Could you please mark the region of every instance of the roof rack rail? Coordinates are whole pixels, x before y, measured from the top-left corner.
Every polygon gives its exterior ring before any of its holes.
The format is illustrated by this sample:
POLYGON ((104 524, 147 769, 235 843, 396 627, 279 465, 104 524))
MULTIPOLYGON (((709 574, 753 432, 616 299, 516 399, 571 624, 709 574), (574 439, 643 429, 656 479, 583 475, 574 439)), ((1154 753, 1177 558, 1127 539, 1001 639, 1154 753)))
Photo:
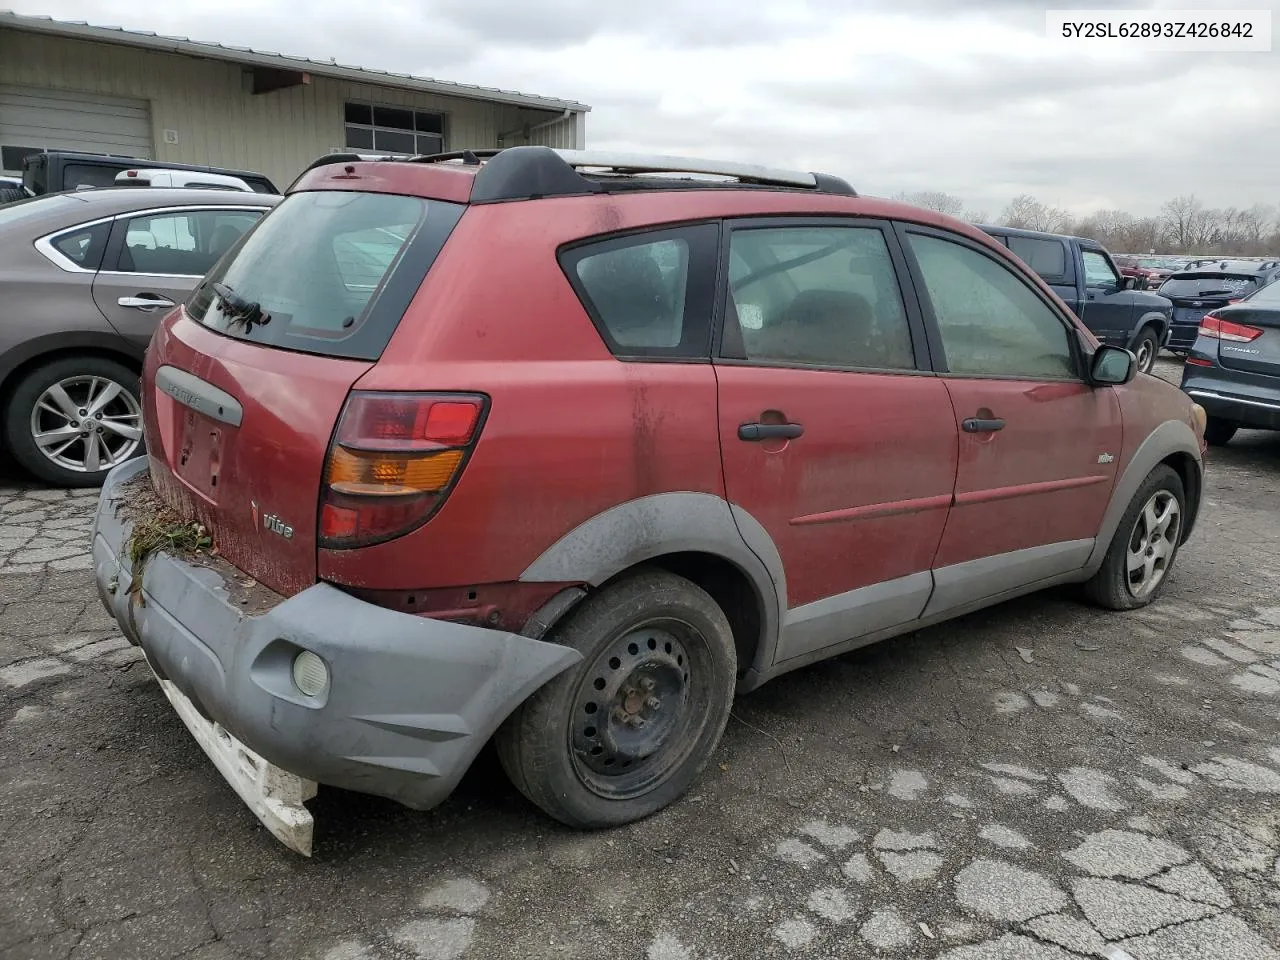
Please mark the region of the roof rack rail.
POLYGON ((433 163, 459 161, 468 165, 483 164, 472 190, 471 203, 478 203, 605 192, 606 185, 599 180, 582 176, 581 170, 606 171, 615 175, 658 174, 679 174, 730 178, 744 184, 809 189, 819 192, 858 196, 844 179, 824 174, 776 169, 754 164, 713 161, 695 158, 617 153, 606 151, 555 149, 543 146, 521 146, 502 149, 475 149, 405 158, 408 162, 433 163))

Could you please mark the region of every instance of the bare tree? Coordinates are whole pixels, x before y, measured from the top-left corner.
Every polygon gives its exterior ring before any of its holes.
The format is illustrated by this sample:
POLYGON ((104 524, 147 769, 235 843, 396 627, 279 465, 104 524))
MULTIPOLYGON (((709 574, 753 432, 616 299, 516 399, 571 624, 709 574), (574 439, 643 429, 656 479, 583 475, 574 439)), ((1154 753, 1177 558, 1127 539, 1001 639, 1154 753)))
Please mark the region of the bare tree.
POLYGON ((1166 202, 1161 209, 1161 220, 1164 227, 1166 241, 1180 252, 1187 252, 1197 244, 1202 242, 1201 233, 1204 223, 1204 207, 1194 195, 1184 195, 1166 202))
POLYGON ((941 191, 919 191, 917 192, 905 192, 895 195, 893 199, 937 212, 945 215, 960 218, 964 205, 963 201, 959 198, 941 191))
POLYGON ((1000 224, 1009 227, 1047 232, 1058 232, 1066 228, 1071 218, 1066 211, 1046 205, 1032 196, 1024 194, 1014 198, 1000 215, 1000 224))

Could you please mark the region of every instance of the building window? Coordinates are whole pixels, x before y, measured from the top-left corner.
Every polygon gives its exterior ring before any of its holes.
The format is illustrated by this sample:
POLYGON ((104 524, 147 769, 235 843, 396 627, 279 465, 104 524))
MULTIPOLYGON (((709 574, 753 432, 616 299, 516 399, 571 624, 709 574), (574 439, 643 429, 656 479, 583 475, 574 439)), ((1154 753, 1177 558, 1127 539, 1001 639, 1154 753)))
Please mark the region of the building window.
POLYGON ((368 103, 346 102, 345 107, 345 146, 352 149, 405 155, 438 153, 443 151, 443 132, 444 118, 442 114, 395 107, 385 107, 368 103))

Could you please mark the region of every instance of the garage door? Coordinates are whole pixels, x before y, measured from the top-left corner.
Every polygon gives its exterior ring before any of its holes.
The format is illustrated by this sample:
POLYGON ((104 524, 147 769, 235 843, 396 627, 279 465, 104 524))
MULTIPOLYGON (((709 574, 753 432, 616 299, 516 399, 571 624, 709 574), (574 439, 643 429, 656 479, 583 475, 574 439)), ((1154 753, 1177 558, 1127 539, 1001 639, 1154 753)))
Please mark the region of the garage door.
POLYGON ((29 152, 40 149, 60 149, 96 153, 107 153, 152 158, 152 133, 148 101, 142 100, 38 88, 0 85, 0 167, 10 172, 20 172, 21 158, 29 152))

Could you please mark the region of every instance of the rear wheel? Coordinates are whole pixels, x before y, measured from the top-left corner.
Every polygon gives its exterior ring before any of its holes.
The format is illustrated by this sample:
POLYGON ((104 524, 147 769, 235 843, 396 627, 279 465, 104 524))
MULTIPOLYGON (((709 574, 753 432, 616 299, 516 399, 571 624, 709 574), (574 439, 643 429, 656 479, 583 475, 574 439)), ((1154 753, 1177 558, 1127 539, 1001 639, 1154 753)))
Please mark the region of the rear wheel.
POLYGON ((22 188, 0 187, 0 204, 3 204, 24 199, 28 196, 22 188))
POLYGON ((1157 597, 1164 587, 1177 555, 1185 516, 1185 492, 1181 478, 1171 467, 1162 464, 1152 471, 1134 496, 1119 525, 1100 569, 1085 585, 1087 595, 1098 604, 1113 610, 1126 610, 1145 606, 1157 597))
POLYGON ((1139 372, 1148 373, 1153 369, 1159 350, 1159 346, 1157 334, 1150 326, 1146 326, 1140 332, 1133 346, 1133 351, 1137 359, 1137 365, 1139 372))
POLYGON ((729 716, 736 678, 736 653, 731 629, 723 611, 707 593, 688 580, 660 570, 645 570, 603 589, 576 608, 548 639, 577 649, 584 657, 578 667, 553 679, 520 706, 494 737, 501 763, 517 789, 552 817, 574 828, 589 829, 615 826, 638 820, 666 807, 685 792, 713 754, 729 716))
POLYGON ((1222 446, 1228 444, 1239 429, 1239 425, 1231 421, 1216 417, 1208 417, 1205 431, 1205 439, 1208 444, 1214 446, 1222 446))
POLYGON ((20 379, 3 413, 6 442, 15 459, 28 471, 48 483, 70 487, 99 486, 111 468, 143 452, 142 421, 138 375, 119 362, 96 356, 63 357, 38 367, 20 379))

